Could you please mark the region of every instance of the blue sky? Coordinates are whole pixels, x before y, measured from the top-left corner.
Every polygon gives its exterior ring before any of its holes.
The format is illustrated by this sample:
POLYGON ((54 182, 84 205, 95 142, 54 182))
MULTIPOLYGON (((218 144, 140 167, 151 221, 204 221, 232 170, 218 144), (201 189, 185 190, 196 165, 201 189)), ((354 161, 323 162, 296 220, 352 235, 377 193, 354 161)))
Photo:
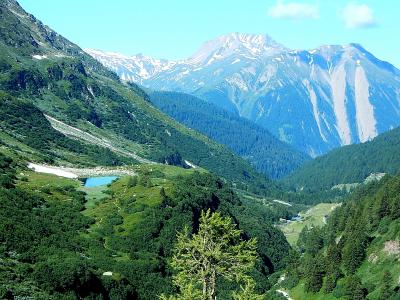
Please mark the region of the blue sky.
POLYGON ((93 48, 108 51, 114 51, 129 55, 141 53, 158 58, 179 59, 190 56, 205 41, 230 32, 259 33, 267 33, 277 41, 288 47, 298 49, 311 49, 323 44, 344 44, 352 42, 360 43, 377 57, 390 62, 400 68, 400 0, 370 0, 358 1, 336 0, 193 0, 147 0, 143 1, 131 0, 19 0, 20 4, 29 12, 58 32, 84 48, 93 48))

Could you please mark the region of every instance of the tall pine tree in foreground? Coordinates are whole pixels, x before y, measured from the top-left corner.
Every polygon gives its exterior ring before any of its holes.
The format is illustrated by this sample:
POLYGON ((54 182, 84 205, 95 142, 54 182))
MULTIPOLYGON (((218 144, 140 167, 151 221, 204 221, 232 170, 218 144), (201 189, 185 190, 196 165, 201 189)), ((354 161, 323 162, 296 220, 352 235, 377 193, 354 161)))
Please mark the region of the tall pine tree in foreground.
POLYGON ((249 274, 253 269, 257 259, 256 248, 256 240, 252 239, 245 241, 241 239, 241 231, 237 229, 229 217, 225 218, 221 216, 218 212, 213 213, 209 210, 201 213, 199 229, 196 234, 191 234, 187 226, 178 236, 178 240, 175 247, 175 252, 172 261, 172 266, 177 272, 174 278, 174 282, 180 292, 177 295, 171 296, 162 295, 160 299, 215 300, 218 292, 218 282, 222 279, 237 283, 238 289, 232 292, 232 299, 249 299, 253 300, 264 299, 264 296, 256 294, 254 290, 255 285, 254 281, 249 274))

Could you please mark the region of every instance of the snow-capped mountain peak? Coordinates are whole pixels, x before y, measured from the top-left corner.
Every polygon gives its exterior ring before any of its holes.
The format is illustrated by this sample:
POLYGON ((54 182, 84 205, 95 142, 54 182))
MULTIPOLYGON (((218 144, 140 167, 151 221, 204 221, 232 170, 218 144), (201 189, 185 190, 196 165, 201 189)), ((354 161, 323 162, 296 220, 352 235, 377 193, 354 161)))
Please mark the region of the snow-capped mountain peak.
POLYGON ((122 80, 141 83, 145 80, 150 78, 160 73, 169 69, 178 62, 170 61, 163 59, 157 59, 141 54, 129 56, 114 52, 108 52, 92 49, 84 49, 84 51, 94 57, 104 65, 118 74, 122 80))
POLYGON ((207 63, 211 59, 213 60, 224 59, 230 56, 239 54, 244 55, 249 55, 252 57, 263 55, 269 51, 278 50, 282 50, 284 47, 276 42, 270 37, 267 35, 245 34, 241 33, 232 33, 226 35, 220 36, 215 39, 205 42, 195 54, 188 59, 189 62, 199 64, 207 63))
POLYGON ((268 129, 279 138, 314 156, 324 153, 333 148, 353 143, 368 141, 380 133, 400 125, 400 71, 388 62, 381 61, 358 44, 338 45, 327 45, 307 50, 293 50, 280 45, 267 35, 259 35, 232 33, 204 43, 196 53, 187 59, 176 61, 159 60, 139 55, 127 57, 113 53, 109 54, 98 51, 87 51, 93 56, 118 74, 124 80, 133 81, 151 89, 183 92, 195 95, 249 119, 268 129))

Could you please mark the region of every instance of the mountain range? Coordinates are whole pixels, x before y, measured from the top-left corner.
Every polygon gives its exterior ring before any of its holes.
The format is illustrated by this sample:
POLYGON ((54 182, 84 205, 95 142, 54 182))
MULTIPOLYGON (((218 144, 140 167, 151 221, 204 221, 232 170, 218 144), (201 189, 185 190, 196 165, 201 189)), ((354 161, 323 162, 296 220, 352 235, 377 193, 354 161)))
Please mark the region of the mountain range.
POLYGON ((248 119, 267 129, 281 140, 314 157, 341 146, 368 141, 381 133, 400 125, 400 71, 389 63, 378 59, 358 44, 322 46, 311 50, 292 50, 278 43, 267 35, 232 33, 204 43, 197 52, 187 59, 176 61, 157 59, 142 55, 126 56, 122 54, 89 49, 84 50, 119 75, 122 80, 134 82, 152 90, 171 91, 189 93, 248 119))

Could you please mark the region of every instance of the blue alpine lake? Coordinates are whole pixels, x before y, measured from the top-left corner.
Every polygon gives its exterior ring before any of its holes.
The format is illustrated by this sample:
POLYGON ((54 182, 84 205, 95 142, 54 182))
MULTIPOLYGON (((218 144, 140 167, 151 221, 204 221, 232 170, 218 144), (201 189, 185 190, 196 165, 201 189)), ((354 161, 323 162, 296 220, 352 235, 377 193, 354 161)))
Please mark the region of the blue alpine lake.
POLYGON ((87 187, 95 187, 109 184, 110 183, 114 180, 118 178, 117 176, 104 176, 100 177, 90 177, 85 179, 84 182, 84 186, 87 187))

